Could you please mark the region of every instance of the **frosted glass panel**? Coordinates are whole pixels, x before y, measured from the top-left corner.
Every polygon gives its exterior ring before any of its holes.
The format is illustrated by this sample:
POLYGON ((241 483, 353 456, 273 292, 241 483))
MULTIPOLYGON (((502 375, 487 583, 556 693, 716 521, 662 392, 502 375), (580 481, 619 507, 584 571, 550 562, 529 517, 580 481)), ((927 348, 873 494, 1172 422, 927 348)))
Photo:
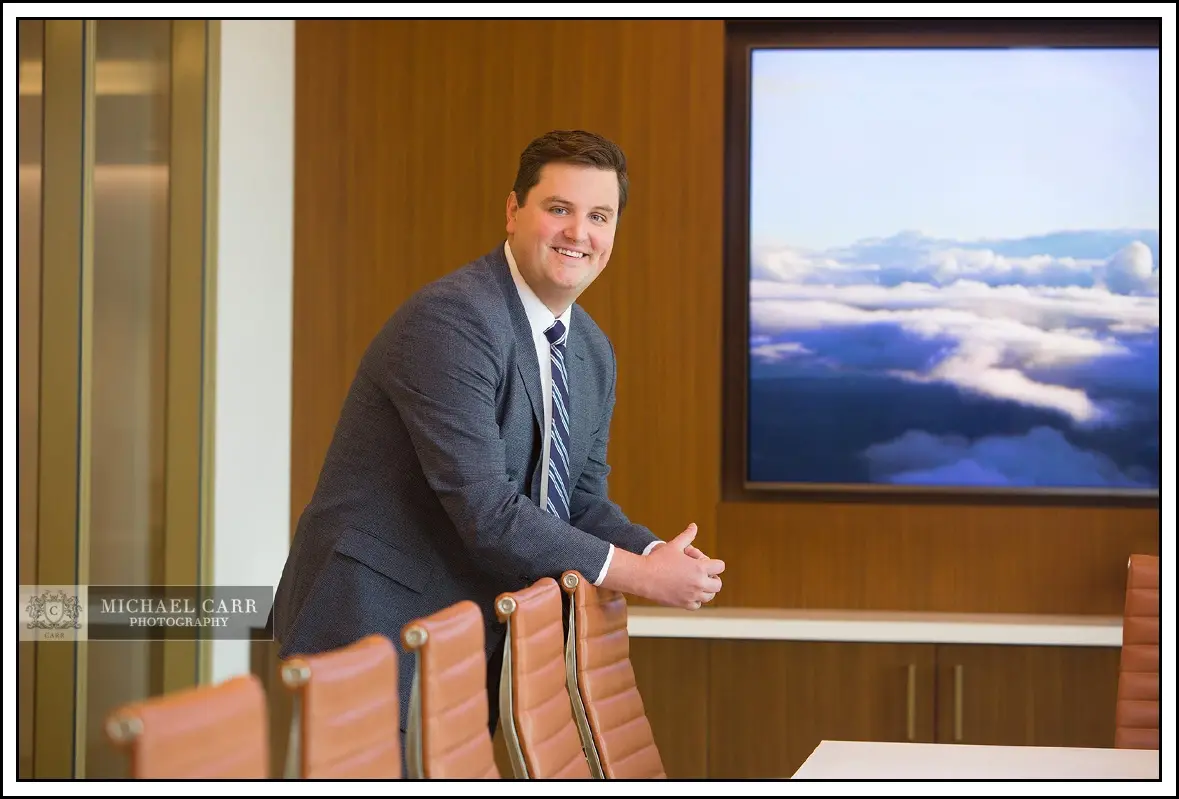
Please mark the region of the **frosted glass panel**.
MULTIPOLYGON (((164 498, 169 199, 172 27, 168 20, 100 20, 97 24, 93 265, 91 478, 89 584, 148 585, 162 582, 164 498)), ((112 751, 101 730, 106 715, 119 704, 158 694, 160 643, 90 641, 87 645, 87 729, 86 778, 126 777, 125 756, 112 751)))

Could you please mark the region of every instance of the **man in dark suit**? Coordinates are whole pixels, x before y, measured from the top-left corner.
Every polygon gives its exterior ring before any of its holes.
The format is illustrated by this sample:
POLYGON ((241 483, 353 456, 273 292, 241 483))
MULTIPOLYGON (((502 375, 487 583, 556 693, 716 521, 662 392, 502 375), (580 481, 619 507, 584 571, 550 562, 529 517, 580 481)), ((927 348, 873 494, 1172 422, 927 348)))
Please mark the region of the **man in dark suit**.
MULTIPOLYGON (((476 261, 421 289, 393 314, 365 353, 347 397, 313 497, 300 518, 275 599, 272 627, 282 655, 326 651, 379 631, 397 643, 405 624, 467 598, 483 609, 493 729, 504 629, 495 619, 494 597, 573 568, 595 583, 670 606, 697 609, 719 592, 724 564, 691 547, 695 524, 665 544, 647 528, 630 521, 607 494, 607 441, 615 401, 616 363, 611 342, 575 301, 607 265, 628 189, 625 157, 615 144, 583 131, 555 131, 533 141, 522 154, 516 181, 507 203, 507 240, 476 261)), ((409 703, 413 659, 402 654, 399 685, 403 730, 409 703)))

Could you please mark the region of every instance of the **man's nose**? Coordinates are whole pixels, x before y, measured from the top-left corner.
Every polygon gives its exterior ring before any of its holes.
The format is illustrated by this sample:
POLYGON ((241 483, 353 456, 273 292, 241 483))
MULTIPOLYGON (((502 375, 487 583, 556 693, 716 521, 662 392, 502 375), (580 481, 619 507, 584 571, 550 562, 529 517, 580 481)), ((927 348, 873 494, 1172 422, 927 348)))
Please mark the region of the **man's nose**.
POLYGON ((587 228, 585 220, 580 217, 570 217, 565 229, 565 235, 570 241, 579 243, 585 240, 587 228))

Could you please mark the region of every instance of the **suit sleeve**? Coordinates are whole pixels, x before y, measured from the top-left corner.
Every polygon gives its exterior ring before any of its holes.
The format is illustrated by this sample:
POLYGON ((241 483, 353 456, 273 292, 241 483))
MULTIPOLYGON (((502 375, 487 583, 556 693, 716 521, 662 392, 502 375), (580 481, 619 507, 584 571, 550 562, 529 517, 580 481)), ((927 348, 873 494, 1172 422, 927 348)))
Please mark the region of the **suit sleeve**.
POLYGON ((531 581, 543 576, 558 576, 568 568, 595 575, 608 555, 609 544, 596 536, 576 529, 532 503, 508 476, 505 448, 496 415, 497 387, 513 364, 505 364, 496 342, 491 321, 469 299, 435 294, 430 300, 416 299, 395 322, 393 345, 374 376, 386 391, 407 429, 425 477, 476 562, 490 570, 531 581))
MULTIPOLYGON (((570 500, 571 524, 605 541, 636 554, 646 554, 649 548, 660 540, 648 528, 630 521, 618 505, 608 498, 608 476, 611 470, 607 460, 609 433, 615 403, 617 368, 611 344, 611 360, 612 374, 610 388, 599 425, 585 465, 570 500)), ((603 569, 588 573, 592 578, 603 569)))

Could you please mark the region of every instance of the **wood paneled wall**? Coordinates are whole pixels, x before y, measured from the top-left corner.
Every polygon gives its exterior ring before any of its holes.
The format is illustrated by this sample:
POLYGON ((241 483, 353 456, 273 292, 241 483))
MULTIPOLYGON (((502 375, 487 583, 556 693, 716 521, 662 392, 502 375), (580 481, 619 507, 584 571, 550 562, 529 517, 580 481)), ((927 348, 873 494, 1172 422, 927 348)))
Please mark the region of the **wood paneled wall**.
POLYGON ((791 503, 723 503, 719 514, 720 550, 732 577, 722 592, 730 605, 881 610, 944 611, 1009 613, 1121 614, 1125 599, 1126 565, 1131 552, 1159 552, 1159 511, 1133 508, 1009 507, 985 505, 915 505, 791 503))
POLYGON ((628 153, 632 188, 610 265, 581 301, 615 343, 621 372, 611 448, 612 494, 632 517, 669 538, 695 520, 700 548, 727 561, 720 605, 979 611, 1120 613, 1127 555, 1159 552, 1158 509, 795 502, 721 502, 721 440, 729 431, 722 421, 724 25, 721 21, 387 21, 298 21, 296 31, 296 153, 292 512, 295 520, 312 493, 346 391, 363 350, 390 313, 417 288, 497 246, 504 234, 504 207, 521 150, 533 136, 554 128, 584 127, 612 138, 628 153))

